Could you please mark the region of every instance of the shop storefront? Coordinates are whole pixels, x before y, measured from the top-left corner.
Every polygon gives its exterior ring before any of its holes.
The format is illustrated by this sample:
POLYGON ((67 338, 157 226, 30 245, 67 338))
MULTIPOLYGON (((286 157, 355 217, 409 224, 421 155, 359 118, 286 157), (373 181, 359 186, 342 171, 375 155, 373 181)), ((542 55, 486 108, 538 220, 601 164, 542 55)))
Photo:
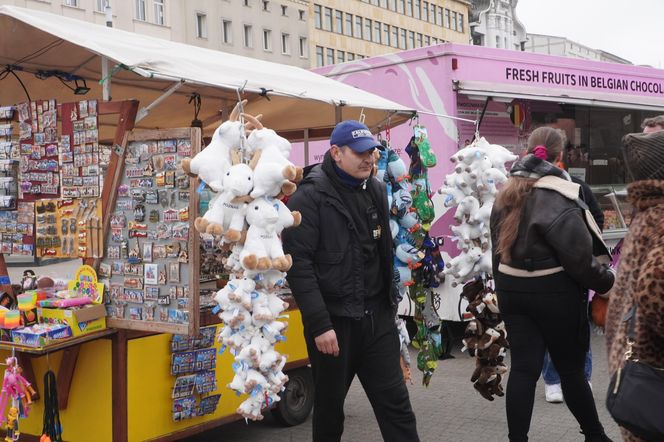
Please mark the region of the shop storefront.
MULTIPOLYGON (((318 69, 324 75, 414 107, 418 110, 419 122, 426 126, 441 165, 431 171, 431 180, 434 190, 441 186, 445 178, 452 170, 452 163, 443 160, 472 141, 476 134, 519 154, 525 149, 528 136, 534 128, 544 125, 559 128, 565 132, 567 140, 565 166, 570 173, 584 180, 592 186, 605 214, 605 239, 612 246, 625 235, 631 212, 626 202, 625 183, 627 179, 620 152, 623 134, 642 131, 640 125, 644 118, 664 113, 664 71, 652 68, 614 64, 479 47, 445 44, 318 69)), ((437 209, 431 233, 446 240, 443 248, 446 261, 457 254, 450 226, 455 225, 454 210, 446 210, 442 199, 438 196, 433 198, 437 209)), ((459 320, 459 288, 454 288, 447 281, 438 291, 441 296, 440 318, 459 320)), ((391 144, 397 148, 406 146, 413 130, 404 126, 391 131, 391 144)), ((309 161, 315 162, 324 146, 312 150, 309 161)))

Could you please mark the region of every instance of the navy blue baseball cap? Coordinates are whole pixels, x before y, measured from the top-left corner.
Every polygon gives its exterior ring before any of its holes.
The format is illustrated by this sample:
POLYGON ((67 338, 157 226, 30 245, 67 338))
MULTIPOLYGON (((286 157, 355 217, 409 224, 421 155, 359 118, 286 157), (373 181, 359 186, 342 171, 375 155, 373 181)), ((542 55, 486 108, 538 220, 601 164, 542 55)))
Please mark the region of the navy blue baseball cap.
POLYGON ((381 147, 380 143, 376 141, 367 126, 355 120, 346 120, 337 124, 332 132, 330 139, 330 145, 335 145, 340 147, 347 146, 357 153, 362 153, 372 149, 381 147))

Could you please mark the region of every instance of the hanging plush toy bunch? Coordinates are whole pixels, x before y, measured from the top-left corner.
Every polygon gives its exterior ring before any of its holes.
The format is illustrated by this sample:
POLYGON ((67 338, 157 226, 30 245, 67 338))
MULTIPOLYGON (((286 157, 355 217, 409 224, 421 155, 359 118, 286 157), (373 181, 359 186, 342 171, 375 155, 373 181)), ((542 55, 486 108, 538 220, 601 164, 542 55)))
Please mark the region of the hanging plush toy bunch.
MULTIPOLYGON (((379 153, 377 178, 385 180, 388 188, 388 201, 391 213, 390 226, 395 246, 394 254, 395 282, 399 290, 400 298, 408 294, 416 306, 414 317, 417 325, 417 333, 413 340, 413 345, 420 350, 417 359, 417 366, 423 373, 423 384, 427 386, 436 367, 441 345, 439 332, 433 330, 440 322, 433 306, 433 294, 431 289, 439 284, 443 263, 438 252, 438 244, 429 237, 428 232, 430 225, 434 218, 433 204, 430 199, 430 187, 427 174, 427 168, 435 166, 436 160, 427 138, 426 129, 422 126, 416 124, 413 136, 406 150, 412 162, 408 169, 396 152, 389 147, 389 131, 387 140, 382 140, 385 149, 379 153)), ((410 361, 407 349, 407 333, 402 333, 402 363, 404 367, 404 373, 408 378, 410 361)), ((404 325, 399 323, 400 330, 404 330, 404 325)))
POLYGON ((453 277, 455 286, 476 276, 491 274, 491 250, 489 220, 498 187, 507 180, 507 171, 504 164, 518 158, 502 146, 490 144, 482 137, 468 146, 454 154, 450 159, 454 164, 454 171, 445 177, 444 186, 439 189, 439 193, 445 196, 444 203, 445 207, 456 207, 454 218, 460 225, 451 227, 460 254, 446 263, 445 274, 453 277))
POLYGON ((292 257, 284 254, 280 238, 282 229, 299 225, 301 218, 299 213, 289 211, 279 198, 293 193, 302 171, 288 160, 291 144, 270 129, 264 128, 257 117, 239 113, 239 104, 228 119, 216 130, 210 145, 192 159, 182 163, 186 171, 196 174, 217 193, 204 216, 195 220, 196 229, 202 234, 213 235, 226 253, 225 266, 230 276, 228 284, 216 294, 217 311, 223 322, 218 338, 223 350, 228 349, 236 356, 232 367, 236 375, 228 386, 239 395, 248 393, 248 397, 236 411, 247 419, 262 420, 262 410, 276 402, 288 378, 282 371, 287 358, 274 350, 274 345, 284 338, 285 322, 280 320, 287 305, 278 295, 285 283, 285 273, 292 265, 292 257), (241 121, 242 117, 248 121, 246 125, 241 121))
POLYGON ((462 295, 470 303, 466 309, 475 318, 467 325, 464 341, 464 349, 477 358, 475 370, 470 379, 483 397, 493 401, 493 395, 502 396, 501 379, 507 368, 503 362, 507 344, 505 326, 500 317, 495 293, 488 285, 492 270, 492 260, 489 222, 498 187, 507 180, 506 164, 518 158, 502 146, 489 144, 484 138, 475 139, 472 144, 454 154, 450 159, 454 164, 454 172, 446 176, 444 185, 439 191, 445 198, 445 207, 456 208, 454 218, 460 224, 451 228, 460 253, 446 264, 445 274, 454 278, 453 286, 470 281, 464 288, 462 295))

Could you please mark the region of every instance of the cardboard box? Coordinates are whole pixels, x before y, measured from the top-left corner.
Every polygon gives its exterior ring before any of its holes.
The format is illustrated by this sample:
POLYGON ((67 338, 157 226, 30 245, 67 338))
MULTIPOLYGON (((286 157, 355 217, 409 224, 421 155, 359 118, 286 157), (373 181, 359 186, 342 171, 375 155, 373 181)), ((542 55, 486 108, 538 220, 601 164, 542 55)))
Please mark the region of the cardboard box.
POLYGON ((61 324, 55 324, 47 330, 40 330, 40 325, 12 330, 12 343, 35 347, 43 347, 55 340, 72 337, 72 332, 69 326, 61 324))
POLYGON ((106 329, 106 310, 104 305, 98 304, 93 304, 78 308, 67 308, 63 309, 51 308, 38 308, 39 323, 58 323, 67 325, 71 328, 73 337, 101 330, 106 329))

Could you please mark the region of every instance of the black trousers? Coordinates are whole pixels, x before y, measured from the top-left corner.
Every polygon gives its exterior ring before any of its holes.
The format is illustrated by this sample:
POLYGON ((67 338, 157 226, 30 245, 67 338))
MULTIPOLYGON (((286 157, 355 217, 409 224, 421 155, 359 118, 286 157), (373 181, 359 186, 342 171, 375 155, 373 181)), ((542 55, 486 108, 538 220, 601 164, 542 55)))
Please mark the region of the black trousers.
POLYGON ((321 353, 317 350, 313 339, 309 334, 305 333, 315 386, 315 393, 313 417, 313 442, 341 441, 344 425, 344 403, 347 392, 355 376, 358 376, 374 411, 384 441, 405 442, 419 442, 416 427, 416 419, 411 407, 408 391, 404 381, 400 365, 400 346, 398 334, 391 310, 387 306, 378 308, 373 312, 367 311, 361 319, 338 317, 331 317, 341 353, 336 357, 321 353))
POLYGON ((587 295, 581 290, 570 289, 557 292, 540 293, 507 291, 498 291, 499 306, 507 328, 507 338, 510 344, 511 365, 506 394, 506 408, 510 441, 527 441, 533 407, 536 384, 542 370, 544 353, 548 349, 553 363, 559 374, 566 405, 577 420, 587 440, 603 440, 604 431, 598 417, 591 389, 585 378, 584 371, 585 356, 589 343, 589 329, 587 315, 587 295))

